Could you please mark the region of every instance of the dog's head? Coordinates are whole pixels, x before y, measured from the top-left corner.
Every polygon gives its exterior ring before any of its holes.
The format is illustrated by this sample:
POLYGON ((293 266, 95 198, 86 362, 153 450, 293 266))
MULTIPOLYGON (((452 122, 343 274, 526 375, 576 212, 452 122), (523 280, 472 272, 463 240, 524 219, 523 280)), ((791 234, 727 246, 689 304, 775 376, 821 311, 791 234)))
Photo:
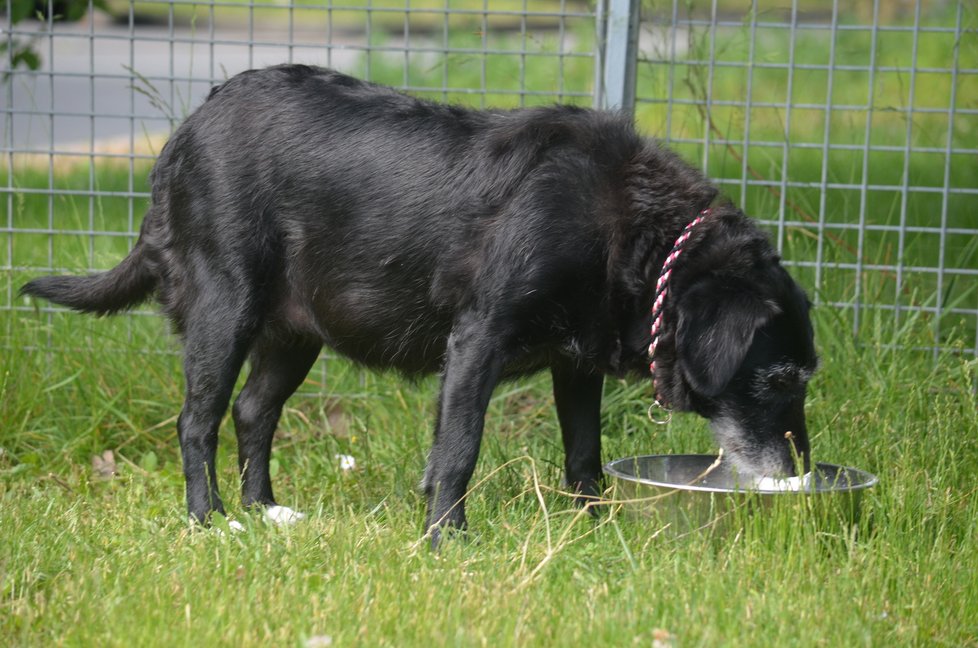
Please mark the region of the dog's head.
MULTIPOLYGON (((690 255, 689 266, 678 273, 685 277, 672 295, 675 324, 663 397, 681 409, 689 409, 709 418, 715 435, 726 456, 743 472, 766 475, 794 475, 799 461, 808 469, 809 447, 804 408, 807 384, 817 365, 807 297, 780 264, 780 260, 764 236, 752 228, 743 232, 727 231, 718 236, 715 227, 699 243, 700 249, 690 255)), ((738 214, 719 227, 735 226, 743 216, 738 214)))

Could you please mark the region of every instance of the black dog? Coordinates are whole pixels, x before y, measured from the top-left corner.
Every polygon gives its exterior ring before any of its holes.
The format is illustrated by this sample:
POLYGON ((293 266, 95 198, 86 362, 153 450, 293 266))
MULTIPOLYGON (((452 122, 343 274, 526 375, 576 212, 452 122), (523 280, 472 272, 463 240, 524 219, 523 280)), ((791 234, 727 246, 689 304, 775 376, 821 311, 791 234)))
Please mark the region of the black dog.
MULTIPOLYGON (((477 111, 420 100, 325 69, 291 65, 240 74, 217 88, 171 137, 152 172, 152 202, 133 251, 114 270, 88 277, 46 277, 29 282, 22 291, 83 311, 108 315, 155 296, 185 342, 186 399, 178 424, 190 515, 201 521, 222 508, 214 465, 218 426, 242 366, 250 358, 251 374, 233 406, 245 505, 275 506, 268 470, 271 441, 283 404, 303 380, 324 344, 366 365, 411 373, 443 372, 435 439, 424 478, 430 530, 465 526, 463 495, 475 467, 489 398, 499 380, 550 368, 566 456, 566 480, 585 496, 597 494, 601 475, 599 415, 603 375, 649 374, 650 311, 657 276, 678 234, 716 198, 716 189, 675 155, 640 137, 623 115, 562 106, 506 111, 477 111)), ((745 471, 794 474, 793 451, 808 457, 803 404, 815 358, 807 299, 783 268, 765 235, 735 207, 720 204, 694 229, 672 277, 656 354, 658 394, 675 409, 710 417, 722 448, 745 471)))

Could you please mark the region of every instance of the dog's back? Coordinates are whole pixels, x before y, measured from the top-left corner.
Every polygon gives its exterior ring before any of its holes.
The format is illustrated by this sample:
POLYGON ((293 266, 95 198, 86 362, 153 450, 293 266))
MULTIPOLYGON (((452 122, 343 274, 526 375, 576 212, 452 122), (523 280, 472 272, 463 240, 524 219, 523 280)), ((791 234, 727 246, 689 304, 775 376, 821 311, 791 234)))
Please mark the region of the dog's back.
MULTIPOLYGON (((160 302, 179 330, 185 330, 189 295, 205 286, 211 274, 230 275, 262 290, 253 297, 269 327, 284 327, 318 337, 361 362, 417 373, 440 368, 446 339, 456 312, 479 299, 533 294, 536 282, 564 282, 580 290, 579 276, 593 283, 594 264, 600 264, 612 224, 598 218, 615 199, 615 177, 643 144, 625 118, 566 106, 510 111, 474 111, 424 101, 329 71, 305 66, 285 66, 239 75, 218 88, 169 140, 153 172, 154 214, 159 214, 153 258, 158 269, 160 302)), ((558 323, 541 321, 539 326, 551 329, 558 323)), ((530 298, 518 307, 535 308, 530 298)))

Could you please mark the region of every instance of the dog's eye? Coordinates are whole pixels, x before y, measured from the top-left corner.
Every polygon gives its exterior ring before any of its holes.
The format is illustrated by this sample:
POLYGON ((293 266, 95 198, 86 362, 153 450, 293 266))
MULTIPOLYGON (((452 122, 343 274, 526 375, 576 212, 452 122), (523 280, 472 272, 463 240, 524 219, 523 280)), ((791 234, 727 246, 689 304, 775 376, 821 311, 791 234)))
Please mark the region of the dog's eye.
POLYGON ((785 363, 763 368, 756 372, 752 386, 752 393, 760 400, 765 401, 778 400, 795 397, 805 386, 811 376, 811 371, 797 365, 785 363))

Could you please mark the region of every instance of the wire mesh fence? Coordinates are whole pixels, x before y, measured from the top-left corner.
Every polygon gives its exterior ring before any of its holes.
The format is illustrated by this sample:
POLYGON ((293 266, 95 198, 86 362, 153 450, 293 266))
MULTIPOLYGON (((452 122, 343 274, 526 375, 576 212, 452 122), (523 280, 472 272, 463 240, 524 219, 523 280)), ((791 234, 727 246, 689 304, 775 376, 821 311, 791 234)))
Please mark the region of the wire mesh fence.
POLYGON ((748 13, 725 12, 724 3, 658 3, 646 8, 644 43, 639 67, 638 120, 705 169, 731 197, 770 227, 789 264, 819 302, 851 314, 851 327, 858 332, 868 317, 879 316, 926 329, 922 344, 935 350, 955 341, 972 352, 978 351, 978 88, 978 39, 975 9, 953 2, 857 3, 853 5, 831 1, 766 6, 758 2, 748 13))
MULTIPOLYGON (((838 310, 856 332, 879 316, 920 331, 920 346, 934 350, 951 347, 978 355, 978 18, 965 1, 841 4, 836 0, 672 2, 645 2, 640 12, 634 111, 641 131, 661 138, 715 179, 730 197, 769 227, 790 266, 817 303, 838 310)), ((2 163, 0 170, 0 312, 34 311, 15 292, 24 279, 49 271, 78 272, 112 267, 133 244, 148 199, 147 172, 169 133, 205 97, 211 86, 242 70, 288 61, 324 65, 433 99, 475 106, 514 107, 553 102, 596 105, 607 82, 606 48, 622 46, 614 37, 606 43, 610 5, 576 0, 353 0, 321 3, 158 0, 98 3, 51 0, 7 0, 0 24, 2 163)), ((155 318, 123 318, 124 348, 156 348, 160 328, 155 318)), ((84 344, 90 329, 69 344, 84 344)), ((49 317, 72 318, 52 308, 49 317)))

